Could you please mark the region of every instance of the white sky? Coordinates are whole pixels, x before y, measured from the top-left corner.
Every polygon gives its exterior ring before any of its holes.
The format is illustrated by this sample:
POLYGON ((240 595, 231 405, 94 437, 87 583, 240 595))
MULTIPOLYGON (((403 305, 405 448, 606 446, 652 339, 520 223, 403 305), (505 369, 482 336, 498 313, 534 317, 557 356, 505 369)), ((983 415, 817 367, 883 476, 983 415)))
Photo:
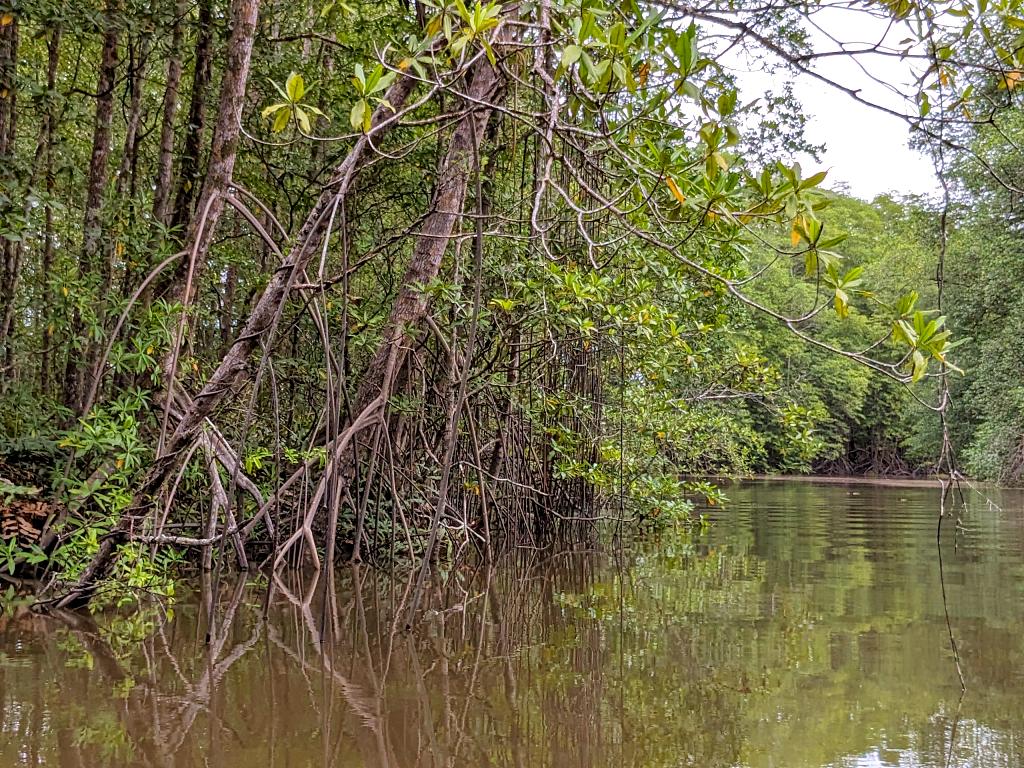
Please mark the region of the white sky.
MULTIPOLYGON (((811 158, 799 158, 806 176, 823 169, 829 169, 826 188, 845 182, 855 196, 868 200, 884 192, 928 194, 936 192, 938 187, 931 160, 908 146, 909 128, 905 121, 866 106, 807 74, 795 78, 795 93, 810 116, 805 135, 813 144, 826 144, 826 149, 817 165, 811 158)), ((905 114, 916 114, 917 107, 883 85, 875 81, 858 66, 858 60, 870 74, 904 93, 913 93, 911 64, 894 57, 866 55, 853 60, 848 55, 819 59, 814 68, 829 78, 861 91, 862 96, 905 114)), ((894 48, 907 34, 898 28, 887 31, 886 22, 856 11, 828 10, 815 15, 815 19, 825 32, 808 26, 815 50, 837 50, 839 46, 827 37, 827 32, 847 43, 874 44, 883 39, 894 48)), ((781 72, 769 76, 754 63, 736 67, 743 100, 750 99, 769 88, 778 91, 781 72)))

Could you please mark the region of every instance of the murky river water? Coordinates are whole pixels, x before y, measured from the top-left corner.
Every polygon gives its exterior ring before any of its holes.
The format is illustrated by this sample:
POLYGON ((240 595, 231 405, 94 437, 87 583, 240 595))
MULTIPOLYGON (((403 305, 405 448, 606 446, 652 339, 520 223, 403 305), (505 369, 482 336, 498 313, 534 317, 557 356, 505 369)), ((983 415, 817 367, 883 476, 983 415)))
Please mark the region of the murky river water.
POLYGON ((617 557, 592 553, 520 556, 490 572, 456 571, 426 598, 430 615, 412 634, 402 631, 409 582, 366 570, 340 572, 331 585, 287 577, 265 605, 265 589, 221 581, 217 598, 182 599, 166 621, 155 610, 133 617, 60 620, 25 615, 0 619, 0 766, 208 766, 215 768, 326 766, 497 766, 571 768, 682 766, 1023 766, 1024 762, 1024 506, 1019 494, 997 494, 998 509, 975 497, 955 549, 949 525, 944 550, 949 609, 969 690, 962 701, 944 619, 934 539, 937 489, 760 482, 727 489, 730 504, 713 512, 714 528, 690 542, 663 537, 617 557))

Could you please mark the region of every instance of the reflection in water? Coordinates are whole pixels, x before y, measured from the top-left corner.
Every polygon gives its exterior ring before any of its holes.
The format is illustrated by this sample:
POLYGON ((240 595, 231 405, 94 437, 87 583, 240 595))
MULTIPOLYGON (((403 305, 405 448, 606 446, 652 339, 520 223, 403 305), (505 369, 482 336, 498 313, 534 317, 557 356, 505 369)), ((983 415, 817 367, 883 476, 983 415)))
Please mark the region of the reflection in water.
POLYGON ((43 618, 25 614, 0 618, 0 765, 283 767, 304 766, 586 768, 677 766, 937 766, 1024 766, 1024 639, 1024 524, 1019 497, 1003 496, 1003 511, 980 504, 968 517, 956 551, 947 541, 946 562, 950 607, 970 691, 957 712, 959 687, 946 640, 933 539, 937 490, 864 486, 760 483, 728 489, 731 500, 706 537, 647 542, 618 556, 588 552, 508 557, 492 569, 456 569, 423 600, 427 615, 413 632, 402 631, 411 585, 405 578, 359 568, 318 579, 287 574, 266 588, 237 583, 208 585, 165 617, 155 609, 129 616, 43 618))

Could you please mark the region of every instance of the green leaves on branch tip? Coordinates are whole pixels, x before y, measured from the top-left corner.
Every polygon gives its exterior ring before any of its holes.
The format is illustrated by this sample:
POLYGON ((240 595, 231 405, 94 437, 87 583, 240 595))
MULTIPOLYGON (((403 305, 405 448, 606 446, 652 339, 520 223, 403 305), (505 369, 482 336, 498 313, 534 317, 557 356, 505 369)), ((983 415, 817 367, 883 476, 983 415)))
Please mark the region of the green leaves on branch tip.
POLYGON ((863 267, 857 266, 852 268, 841 276, 838 271, 838 266, 835 261, 827 265, 823 281, 834 290, 833 304, 836 314, 841 318, 849 317, 849 292, 859 286, 862 282, 863 267))
MULTIPOLYGON (((631 94, 646 86, 653 66, 658 66, 658 50, 648 41, 651 31, 663 17, 663 11, 648 15, 632 28, 622 21, 610 22, 611 14, 595 4, 583 8, 579 16, 561 28, 567 38, 554 74, 554 80, 562 80, 575 66, 581 89, 572 89, 569 99, 570 109, 574 111, 582 105, 593 110, 600 95, 623 89, 631 94)), ((672 74, 676 74, 678 66, 674 61, 671 65, 672 74)), ((696 48, 687 43, 686 50, 695 52, 696 48)), ((695 91, 696 99, 700 100, 700 93, 695 91)), ((673 32, 673 39, 678 39, 678 34, 673 32)))
POLYGON ((285 94, 290 103, 297 104, 301 101, 306 92, 304 80, 298 73, 292 72, 286 81, 285 94))
POLYGON ((361 98, 356 101, 350 112, 350 123, 353 129, 368 133, 372 126, 373 104, 377 104, 394 111, 392 105, 385 99, 374 95, 386 90, 393 83, 397 76, 396 72, 384 68, 382 64, 378 64, 368 75, 361 64, 356 64, 354 68, 354 74, 351 80, 361 98))
POLYGON ((272 83, 281 95, 284 101, 270 105, 263 109, 261 114, 264 119, 273 118, 271 129, 273 133, 280 133, 286 129, 289 124, 295 123, 303 135, 309 135, 312 130, 312 122, 309 115, 327 118, 321 110, 302 101, 312 90, 307 88, 302 76, 296 72, 292 72, 287 79, 283 89, 278 83, 272 83))
POLYGON ((929 319, 929 316, 936 314, 936 310, 913 310, 918 298, 917 292, 912 291, 899 299, 896 305, 896 310, 899 314, 893 325, 893 337, 896 342, 907 346, 911 350, 907 365, 913 382, 917 382, 926 375, 929 359, 933 359, 955 371, 963 373, 960 369, 950 363, 946 356, 949 350, 959 345, 963 341, 949 342, 951 332, 945 327, 946 319, 944 315, 929 319))
POLYGON ((454 0, 439 11, 428 23, 425 30, 428 38, 442 32, 448 42, 451 53, 456 57, 460 56, 471 43, 478 41, 492 65, 496 65, 496 57, 491 45, 484 33, 497 27, 502 10, 502 4, 477 2, 472 8, 468 7, 463 0, 454 0))

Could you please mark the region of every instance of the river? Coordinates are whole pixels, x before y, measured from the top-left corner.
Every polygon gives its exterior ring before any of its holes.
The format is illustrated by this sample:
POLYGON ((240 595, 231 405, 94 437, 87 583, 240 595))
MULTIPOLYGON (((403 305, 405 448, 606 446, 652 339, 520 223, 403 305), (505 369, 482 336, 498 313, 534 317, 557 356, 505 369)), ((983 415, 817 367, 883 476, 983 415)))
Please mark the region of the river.
POLYGON ((50 619, 21 611, 0 619, 0 766, 278 768, 308 766, 574 768, 904 766, 1024 766, 1024 506, 1017 492, 970 493, 961 531, 948 519, 942 548, 949 615, 968 689, 962 698, 944 613, 936 544, 937 489, 850 483, 750 482, 725 487, 729 503, 707 510, 713 524, 699 536, 660 535, 620 551, 516 552, 489 569, 456 567, 425 596, 426 616, 411 633, 403 630, 411 580, 362 567, 315 579, 287 573, 268 594, 265 584, 222 578, 180 595, 173 608, 50 619))

